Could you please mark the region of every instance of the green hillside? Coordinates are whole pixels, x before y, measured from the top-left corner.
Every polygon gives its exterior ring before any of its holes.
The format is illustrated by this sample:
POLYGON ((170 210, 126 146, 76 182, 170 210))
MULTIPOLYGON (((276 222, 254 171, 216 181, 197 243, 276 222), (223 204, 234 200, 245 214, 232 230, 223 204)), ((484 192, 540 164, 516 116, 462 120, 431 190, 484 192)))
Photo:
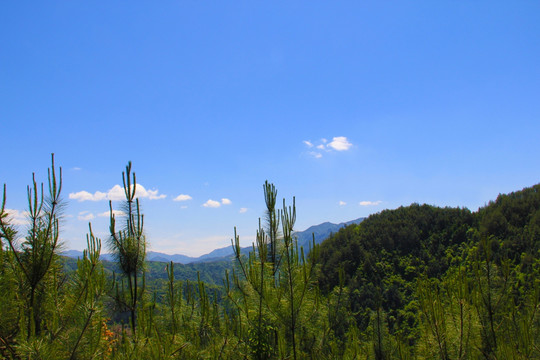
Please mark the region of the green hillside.
MULTIPOLYGON (((445 287, 455 282, 456 273, 460 273, 469 292, 479 291, 474 296, 479 296, 495 308, 488 309, 489 317, 497 316, 495 329, 501 329, 505 326, 513 306, 525 306, 531 311, 538 302, 538 290, 540 267, 540 184, 498 198, 476 212, 458 208, 440 208, 432 206, 414 204, 394 210, 387 210, 369 217, 360 224, 347 226, 321 244, 319 261, 321 268, 319 283, 321 290, 328 295, 337 289, 346 290, 346 307, 360 329, 366 331, 372 324, 373 312, 384 311, 388 332, 406 340, 407 344, 417 344, 421 339, 425 318, 417 315, 422 312, 423 287, 435 286, 439 296, 449 297, 438 299, 439 306, 451 301, 451 289, 445 287)), ((478 347, 487 352, 497 341, 497 335, 487 340, 488 334, 481 334, 478 347)), ((470 293, 462 297, 472 306, 482 307, 470 293)), ((505 329, 514 338, 516 328, 505 329)), ((479 315, 477 326, 486 326, 479 315)), ((533 322, 538 336, 538 317, 533 322)), ((478 314, 487 309, 477 309, 478 314)))

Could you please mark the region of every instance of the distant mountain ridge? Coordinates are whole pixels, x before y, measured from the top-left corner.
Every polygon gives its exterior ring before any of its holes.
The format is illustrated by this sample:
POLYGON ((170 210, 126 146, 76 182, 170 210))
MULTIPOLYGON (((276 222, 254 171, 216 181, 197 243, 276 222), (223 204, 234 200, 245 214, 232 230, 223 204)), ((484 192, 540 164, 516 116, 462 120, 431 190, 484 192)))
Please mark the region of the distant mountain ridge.
POLYGON ((296 232, 295 234, 297 237, 298 245, 304 247, 304 249, 308 249, 311 245, 313 240, 313 235, 315 238, 315 243, 319 244, 326 239, 331 235, 336 232, 340 229, 348 225, 354 224, 358 224, 366 218, 362 217, 362 218, 355 219, 347 222, 336 224, 329 222, 325 222, 321 224, 312 226, 305 230, 300 232, 296 232))
MULTIPOLYGON (((180 254, 176 254, 172 255, 153 251, 147 251, 147 261, 164 262, 168 262, 172 261, 176 263, 186 264, 202 262, 208 262, 224 260, 228 260, 232 258, 234 253, 231 245, 226 247, 216 249, 207 254, 197 257, 192 257, 180 254)), ((332 234, 335 233, 345 226, 362 222, 365 218, 364 217, 337 224, 329 222, 325 222, 318 225, 314 225, 303 231, 295 232, 299 246, 303 247, 307 249, 311 247, 313 236, 315 237, 315 243, 319 244, 326 239, 332 234)), ((62 255, 73 258, 79 258, 83 256, 83 252, 76 250, 68 250, 61 253, 62 255)), ((109 261, 113 260, 112 254, 105 253, 101 255, 101 259, 109 261)), ((243 253, 248 253, 253 248, 249 246, 241 249, 243 253)))

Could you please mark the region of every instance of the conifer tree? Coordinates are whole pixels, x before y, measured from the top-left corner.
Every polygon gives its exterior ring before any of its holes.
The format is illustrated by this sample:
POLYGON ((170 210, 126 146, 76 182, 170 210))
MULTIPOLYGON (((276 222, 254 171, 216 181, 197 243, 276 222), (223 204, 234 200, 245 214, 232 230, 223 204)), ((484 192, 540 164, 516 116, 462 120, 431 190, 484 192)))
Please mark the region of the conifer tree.
POLYGON ((276 206, 277 192, 275 186, 267 181, 263 184, 265 202, 267 210, 266 211, 266 219, 267 225, 266 236, 262 232, 260 240, 264 242, 264 246, 268 242, 268 259, 272 266, 272 274, 275 278, 280 259, 278 246, 279 226, 279 217, 277 214, 275 206, 276 206))
POLYGON ((39 187, 35 179, 35 174, 32 175, 32 185, 27 187, 29 225, 24 240, 19 241, 16 230, 7 221, 8 217, 5 210, 6 194, 6 185, 4 189, 0 217, 0 237, 7 241, 18 272, 19 288, 25 299, 25 311, 26 325, 24 330, 28 338, 41 334, 42 324, 46 310, 44 306, 47 297, 50 292, 50 282, 57 268, 58 250, 60 246, 59 235, 59 221, 62 204, 60 196, 62 187, 62 171, 60 167, 58 179, 54 161, 54 154, 51 155, 52 166, 48 170, 48 196, 45 196, 43 183, 39 187))
POLYGON ((129 311, 132 332, 136 336, 136 315, 139 303, 142 298, 144 291, 144 287, 139 288, 140 277, 142 274, 142 284, 144 285, 144 278, 143 271, 146 254, 146 240, 143 229, 144 225, 144 216, 141 212, 140 207, 139 200, 136 196, 137 185, 135 172, 131 173, 131 162, 128 162, 125 172, 122 172, 122 177, 125 196, 125 200, 123 210, 124 214, 122 217, 124 221, 121 229, 117 230, 116 225, 116 216, 113 210, 112 201, 109 202, 110 212, 110 230, 109 247, 118 264, 121 271, 122 278, 120 284, 116 283, 116 301, 123 307, 129 311), (124 288, 124 278, 127 282, 127 292, 124 288))
POLYGON ((87 238, 88 248, 83 254, 83 258, 78 260, 76 273, 71 277, 66 276, 61 264, 59 251, 60 211, 62 204, 60 196, 62 186, 61 167, 58 178, 52 155, 52 166, 49 170, 48 196, 44 196, 42 184, 40 192, 34 174, 32 186, 27 187, 29 210, 27 236, 23 239, 19 239, 5 207, 6 199, 6 187, 5 185, 0 215, 0 288, 2 295, 2 305, 0 311, 0 354, 3 358, 56 359, 92 358, 95 354, 100 352, 101 314, 102 308, 101 297, 104 291, 104 272, 99 258, 100 250, 100 240, 94 237, 90 226, 90 233, 87 238), (4 320, 10 321, 10 326, 5 326, 4 320), (4 250, 4 240, 7 246, 4 250))
POLYGON ((314 333, 317 325, 323 318, 319 313, 318 289, 315 280, 315 267, 318 251, 314 243, 309 257, 305 257, 303 249, 298 247, 293 231, 296 218, 295 200, 288 208, 283 200, 283 210, 275 211, 275 199, 277 192, 272 184, 266 182, 264 186, 267 208, 268 232, 273 234, 269 237, 259 221, 259 228, 253 250, 247 259, 242 255, 239 240, 235 230, 233 245, 240 276, 233 272, 233 282, 237 291, 231 290, 227 279, 227 291, 229 298, 246 322, 248 338, 247 340, 254 358, 261 359, 280 357, 289 357, 295 359, 315 354, 320 345, 314 333), (278 237, 278 218, 281 225, 282 237, 278 237), (272 250, 276 250, 274 264, 272 250))

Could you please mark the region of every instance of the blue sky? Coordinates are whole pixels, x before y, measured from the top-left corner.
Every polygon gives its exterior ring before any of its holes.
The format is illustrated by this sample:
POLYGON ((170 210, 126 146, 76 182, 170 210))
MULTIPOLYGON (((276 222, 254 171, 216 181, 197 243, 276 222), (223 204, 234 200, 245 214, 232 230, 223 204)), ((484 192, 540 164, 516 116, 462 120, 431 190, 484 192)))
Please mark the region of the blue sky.
POLYGON ((445 206, 462 206, 475 210, 501 193, 514 191, 540 182, 540 3, 535 1, 301 2, 200 2, 186 1, 142 2, 36 2, 20 1, 0 3, 0 130, 3 150, 0 183, 7 183, 7 205, 18 223, 25 206, 26 188, 34 171, 38 180, 45 181, 51 152, 63 169, 65 207, 62 236, 67 248, 83 249, 89 220, 98 236, 108 237, 108 198, 115 199, 115 185, 121 184, 121 173, 130 159, 144 192, 140 193, 151 250, 198 256, 229 244, 236 225, 244 245, 251 242, 264 208, 262 185, 267 178, 277 186, 279 199, 296 197, 298 231, 325 221, 342 222, 414 202, 445 206))

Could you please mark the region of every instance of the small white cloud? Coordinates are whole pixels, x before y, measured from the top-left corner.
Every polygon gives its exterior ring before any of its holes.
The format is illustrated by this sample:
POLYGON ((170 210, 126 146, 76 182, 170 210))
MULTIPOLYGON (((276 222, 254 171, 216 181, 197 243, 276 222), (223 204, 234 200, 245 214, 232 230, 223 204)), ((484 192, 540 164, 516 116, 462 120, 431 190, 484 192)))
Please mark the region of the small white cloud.
POLYGON ((240 214, 245 213, 249 210, 246 208, 240 208, 239 213, 242 213, 240 214))
POLYGON ((339 205, 341 206, 345 206, 347 203, 343 201, 339 201, 339 205))
POLYGON ((191 200, 193 198, 189 195, 185 194, 181 194, 172 200, 174 201, 178 201, 178 202, 191 200))
POLYGON ((6 207, 5 211, 8 215, 8 222, 13 225, 25 225, 29 223, 28 220, 28 215, 29 215, 28 211, 21 211, 14 209, 7 209, 6 207))
MULTIPOLYGON (((82 191, 74 193, 70 193, 69 196, 70 199, 78 200, 79 202, 86 201, 95 201, 108 200, 117 201, 124 200, 125 198, 124 188, 119 185, 114 185, 107 193, 103 192, 97 191, 93 194, 87 191, 82 191)), ((167 196, 163 194, 158 194, 159 190, 147 190, 143 185, 137 184, 136 188, 136 192, 135 196, 138 198, 147 198, 151 200, 162 199, 167 196)))
POLYGON ((310 148, 314 148, 318 151, 311 151, 307 153, 317 159, 323 157, 323 152, 340 151, 345 151, 350 149, 353 145, 348 141, 347 137, 340 136, 338 137, 333 137, 333 140, 330 142, 324 138, 321 139, 318 144, 314 144, 308 140, 303 142, 310 148))
MULTIPOLYGON (((126 213, 120 210, 113 210, 113 215, 114 213, 115 217, 124 216, 125 214, 126 213)), ((110 211, 106 211, 104 212, 100 213, 96 216, 101 217, 110 217, 110 211)))
POLYGON ((330 142, 327 146, 332 148, 337 151, 345 151, 349 149, 352 145, 347 139, 346 137, 342 136, 338 137, 334 137, 332 142, 330 142))
POLYGON ((83 169, 79 167, 78 167, 73 167, 72 170, 77 171, 79 171, 83 169))
POLYGON ((378 200, 380 201, 362 201, 358 204, 361 206, 375 206, 381 204, 382 201, 378 200))
MULTIPOLYGON (((138 198, 148 198, 149 200, 153 200, 162 199, 166 197, 167 196, 163 194, 159 194, 158 195, 159 191, 154 189, 153 190, 147 189, 143 186, 141 184, 137 184, 135 196, 138 198)), ((120 188, 122 192, 123 197, 119 200, 121 200, 125 199, 124 190, 123 188, 118 185, 114 186, 120 188)))
POLYGON ((91 213, 87 211, 81 211, 83 212, 79 212, 78 216, 78 220, 83 221, 87 221, 91 220, 95 218, 94 214, 91 213))
POLYGON ((166 198, 167 195, 163 194, 158 194, 159 191, 157 190, 147 190, 146 192, 146 196, 140 195, 136 195, 139 197, 148 197, 149 200, 155 200, 162 199, 166 198))
POLYGON ((225 205, 230 205, 232 203, 230 199, 224 198, 222 198, 221 201, 222 204, 225 205))
POLYGON ((221 206, 221 203, 217 201, 209 199, 206 203, 203 204, 204 207, 213 208, 217 208, 221 206))
POLYGON ((78 200, 79 202, 86 201, 95 201, 104 200, 107 198, 107 194, 98 191, 93 194, 90 193, 86 191, 79 191, 81 192, 72 193, 68 194, 70 199, 78 200))

